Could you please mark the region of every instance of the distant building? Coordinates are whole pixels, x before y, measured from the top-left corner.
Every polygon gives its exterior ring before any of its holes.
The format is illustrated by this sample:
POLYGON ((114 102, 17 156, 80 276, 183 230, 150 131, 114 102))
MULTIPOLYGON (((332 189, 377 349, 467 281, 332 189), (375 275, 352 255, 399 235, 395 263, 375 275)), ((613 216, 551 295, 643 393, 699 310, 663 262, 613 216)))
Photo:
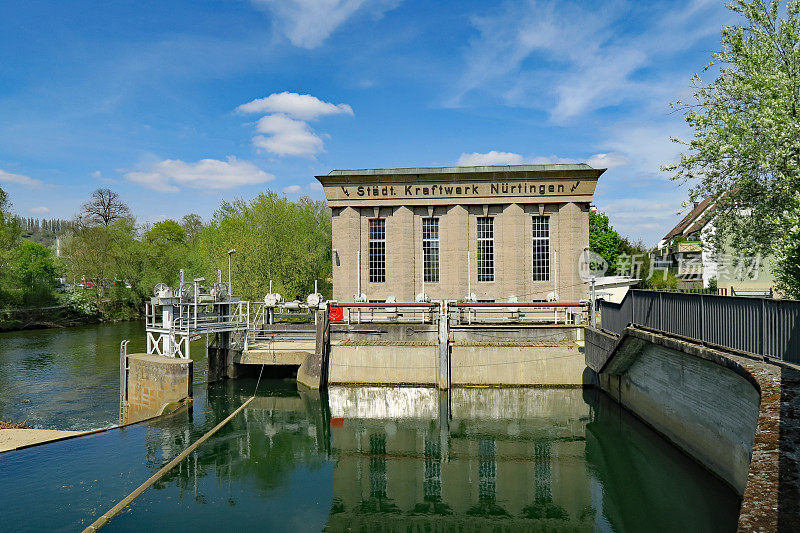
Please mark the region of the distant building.
POLYGON ((583 164, 405 168, 358 170, 336 170, 316 178, 322 183, 332 216, 334 300, 412 301, 423 293, 431 300, 463 299, 472 293, 477 300, 505 302, 513 295, 520 301, 543 301, 549 299, 573 301, 587 297, 587 287, 578 274, 578 257, 588 245, 588 212, 598 178, 605 171, 583 164))
POLYGON ((769 267, 770 258, 763 258, 759 261, 753 261, 736 254, 728 247, 718 251, 714 246, 714 211, 716 204, 714 197, 708 197, 698 204, 673 228, 660 240, 653 258, 657 270, 669 271, 675 274, 681 288, 708 288, 715 283, 721 293, 731 295, 772 295, 774 280, 769 267))

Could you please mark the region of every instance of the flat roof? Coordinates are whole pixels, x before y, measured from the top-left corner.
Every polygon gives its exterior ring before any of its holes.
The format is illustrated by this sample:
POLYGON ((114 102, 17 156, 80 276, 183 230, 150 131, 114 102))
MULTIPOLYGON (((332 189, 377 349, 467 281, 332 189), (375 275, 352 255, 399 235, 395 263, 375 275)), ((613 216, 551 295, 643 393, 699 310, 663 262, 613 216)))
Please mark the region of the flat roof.
POLYGON ((603 172, 607 169, 596 169, 584 163, 575 164, 552 164, 530 165, 498 165, 476 166, 427 167, 391 168, 367 169, 338 169, 330 171, 326 176, 363 176, 437 174, 489 173, 514 172, 548 172, 571 171, 598 171, 603 172))

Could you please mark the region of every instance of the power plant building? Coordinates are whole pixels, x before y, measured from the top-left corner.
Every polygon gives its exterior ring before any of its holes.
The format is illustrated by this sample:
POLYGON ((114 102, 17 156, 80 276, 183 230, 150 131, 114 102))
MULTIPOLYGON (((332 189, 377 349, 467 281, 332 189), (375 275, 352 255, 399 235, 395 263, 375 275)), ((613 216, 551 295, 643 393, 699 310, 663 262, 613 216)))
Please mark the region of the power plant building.
POLYGON ((587 297, 587 285, 579 275, 579 258, 588 244, 588 215, 598 178, 606 169, 595 169, 585 164, 533 165, 336 170, 318 177, 332 212, 334 299, 341 302, 359 301, 383 302, 392 296, 396 302, 411 302, 423 293, 429 300, 461 300, 473 295, 477 301, 507 302, 511 296, 522 302, 553 300, 576 301, 587 297))

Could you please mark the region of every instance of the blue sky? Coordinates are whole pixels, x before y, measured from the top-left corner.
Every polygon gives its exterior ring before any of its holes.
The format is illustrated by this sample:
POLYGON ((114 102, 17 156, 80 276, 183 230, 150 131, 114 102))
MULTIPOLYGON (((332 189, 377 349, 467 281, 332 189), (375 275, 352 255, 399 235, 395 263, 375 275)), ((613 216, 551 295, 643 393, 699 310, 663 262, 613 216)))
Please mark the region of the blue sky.
POLYGON ((720 1, 624 2, 507 1, 503 2, 380 0, 234 0, 68 2, 0 2, 0 185, 11 194, 15 211, 23 216, 72 217, 93 189, 105 185, 121 193, 142 222, 195 212, 207 219, 222 199, 250 198, 267 188, 298 196, 323 197, 312 176, 334 169, 465 164, 582 161, 609 169, 599 182, 595 203, 625 235, 654 244, 675 222, 688 193, 658 168, 681 151, 668 137, 687 135, 680 114, 670 114, 669 103, 691 95, 690 79, 719 47, 720 27, 735 20, 720 1))

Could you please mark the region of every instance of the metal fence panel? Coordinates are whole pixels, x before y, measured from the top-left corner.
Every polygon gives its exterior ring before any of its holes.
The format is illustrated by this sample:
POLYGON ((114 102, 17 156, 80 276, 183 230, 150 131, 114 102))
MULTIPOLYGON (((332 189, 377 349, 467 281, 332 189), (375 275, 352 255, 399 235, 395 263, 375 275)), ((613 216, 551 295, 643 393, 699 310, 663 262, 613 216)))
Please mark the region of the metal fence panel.
POLYGON ((694 339, 751 353, 764 355, 800 364, 800 301, 790 300, 780 300, 640 290, 630 290, 621 304, 600 301, 601 328, 620 335, 627 325, 633 323, 694 339))

